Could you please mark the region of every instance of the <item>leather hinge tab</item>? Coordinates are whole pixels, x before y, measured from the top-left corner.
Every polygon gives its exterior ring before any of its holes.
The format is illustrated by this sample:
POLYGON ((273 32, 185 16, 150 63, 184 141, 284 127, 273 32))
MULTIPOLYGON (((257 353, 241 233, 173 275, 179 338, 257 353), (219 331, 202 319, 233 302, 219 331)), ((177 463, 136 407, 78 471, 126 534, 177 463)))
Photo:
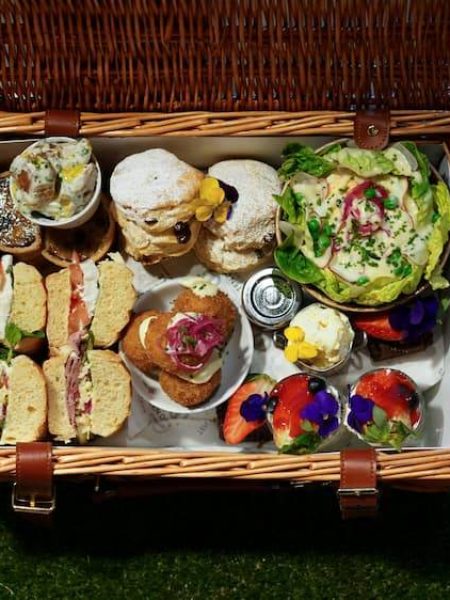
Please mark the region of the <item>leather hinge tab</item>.
POLYGON ((74 138, 78 137, 80 128, 80 112, 77 110, 50 109, 46 111, 45 118, 45 136, 62 136, 74 138))
POLYGON ((55 508, 55 499, 53 481, 52 446, 50 442, 32 442, 28 443, 16 443, 16 480, 13 487, 12 496, 12 506, 15 513, 24 513, 32 518, 49 517, 55 508))
POLYGON ((337 491, 342 518, 347 519, 376 516, 378 507, 378 503, 376 451, 372 448, 368 449, 346 449, 341 452, 341 474, 340 487, 337 491))
POLYGON ((390 117, 389 109, 377 110, 362 110, 356 112, 354 123, 354 140, 359 147, 365 149, 380 150, 386 147, 389 141, 390 117))

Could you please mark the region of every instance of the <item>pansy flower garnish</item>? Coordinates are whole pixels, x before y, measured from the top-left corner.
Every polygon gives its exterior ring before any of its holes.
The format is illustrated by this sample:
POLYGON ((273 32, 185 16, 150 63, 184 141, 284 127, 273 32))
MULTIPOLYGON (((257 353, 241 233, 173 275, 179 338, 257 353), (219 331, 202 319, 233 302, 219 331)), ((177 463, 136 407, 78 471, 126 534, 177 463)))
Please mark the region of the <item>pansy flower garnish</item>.
MULTIPOLYGON (((347 423, 348 427, 359 434, 361 438, 370 443, 375 444, 389 445, 400 450, 407 438, 415 434, 409 414, 401 414, 399 406, 391 415, 389 410, 380 407, 372 400, 359 394, 353 394, 349 400, 350 411, 347 417, 347 423)), ((412 411, 411 414, 415 414, 418 409, 419 401, 418 395, 405 387, 404 391, 399 383, 397 392, 404 395, 408 407, 407 412, 412 411)))
POLYGON ((212 218, 218 223, 224 223, 231 215, 231 202, 227 197, 226 191, 219 181, 213 177, 207 176, 201 181, 199 191, 199 197, 194 201, 195 209, 195 216, 198 221, 203 222, 207 221, 212 218))
POLYGON ((314 398, 312 402, 305 406, 300 413, 300 417, 313 425, 313 427, 321 438, 328 437, 331 433, 337 429, 339 425, 339 421, 337 416, 339 408, 339 404, 332 394, 325 390, 321 390, 314 394, 314 398))
POLYGON ((360 395, 356 394, 351 396, 349 402, 350 408, 350 412, 348 416, 347 421, 350 427, 359 433, 363 432, 363 427, 369 423, 371 423, 373 419, 373 410, 375 405, 373 401, 360 395))
POLYGON ((338 430, 341 422, 340 417, 340 405, 338 400, 331 392, 326 389, 326 385, 323 380, 310 378, 308 382, 320 383, 320 389, 317 389, 318 385, 310 386, 308 383, 309 397, 309 401, 299 411, 296 416, 298 420, 298 430, 301 432, 279 449, 283 453, 294 453, 299 454, 315 452, 321 446, 322 442, 338 430), (311 395, 312 388, 316 389, 311 395))
POLYGON ((413 303, 399 307, 390 311, 388 317, 390 325, 396 330, 403 332, 404 339, 408 341, 415 341, 423 335, 433 330, 437 323, 439 307, 439 301, 435 294, 429 297, 422 299, 415 299, 413 303))
POLYGON ((290 362, 294 363, 299 360, 304 359, 306 360, 314 358, 318 355, 318 348, 312 344, 305 341, 305 335, 303 329, 299 327, 295 327, 291 326, 286 328, 283 332, 287 342, 284 352, 285 358, 290 362))
POLYGON ((248 422, 261 420, 266 418, 266 413, 267 407, 269 400, 269 396, 267 392, 261 394, 256 393, 249 395, 247 399, 243 402, 240 408, 240 413, 243 418, 248 422))

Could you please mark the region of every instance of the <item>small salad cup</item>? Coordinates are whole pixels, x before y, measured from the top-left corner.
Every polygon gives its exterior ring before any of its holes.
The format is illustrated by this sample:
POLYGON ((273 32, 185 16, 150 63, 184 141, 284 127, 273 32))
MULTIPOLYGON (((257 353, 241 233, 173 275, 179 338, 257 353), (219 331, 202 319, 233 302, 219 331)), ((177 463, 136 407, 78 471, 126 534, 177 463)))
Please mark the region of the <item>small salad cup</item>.
POLYGON ((275 445, 281 453, 300 454, 328 451, 336 448, 346 430, 342 427, 345 411, 345 402, 336 388, 328 383, 325 379, 308 375, 303 373, 299 373, 285 378, 278 382, 270 394, 267 412, 267 422, 273 434, 275 445))
MULTIPOLYGON (((91 219, 99 206, 101 199, 101 195, 102 179, 100 167, 96 157, 92 153, 92 160, 95 165, 97 174, 96 180, 96 184, 91 197, 85 206, 81 210, 70 217, 61 219, 52 219, 44 216, 38 217, 28 213, 24 216, 32 222, 43 227, 63 229, 71 229, 82 225, 91 219)), ((26 150, 36 147, 44 142, 51 142, 55 143, 62 142, 76 142, 73 138, 61 136, 54 136, 45 138, 37 141, 30 145, 26 150)), ((10 193, 14 201, 14 193, 13 186, 10 184, 10 193)))
POLYGON ((380 368, 369 371, 363 375, 350 387, 344 422, 347 429, 361 440, 374 447, 390 447, 399 451, 405 446, 417 445, 417 440, 420 436, 424 420, 424 401, 423 397, 414 381, 403 372, 396 369, 386 368, 380 368))

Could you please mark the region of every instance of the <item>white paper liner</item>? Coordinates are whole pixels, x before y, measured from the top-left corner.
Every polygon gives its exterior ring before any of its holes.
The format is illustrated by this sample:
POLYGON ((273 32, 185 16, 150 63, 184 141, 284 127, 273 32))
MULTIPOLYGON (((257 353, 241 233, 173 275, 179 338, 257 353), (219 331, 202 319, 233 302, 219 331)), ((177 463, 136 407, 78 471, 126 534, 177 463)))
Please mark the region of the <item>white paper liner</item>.
MULTIPOLYGON (((108 439, 108 445, 121 445, 138 447, 167 448, 178 448, 202 450, 221 450, 226 449, 232 452, 259 450, 258 445, 249 442, 236 447, 228 446, 220 439, 215 410, 193 415, 178 415, 165 412, 153 407, 134 390, 131 413, 126 426, 122 431, 108 439)), ((414 380, 421 390, 425 392, 440 382, 445 372, 445 349, 442 327, 435 329, 433 345, 419 353, 391 360, 387 363, 373 363, 366 349, 354 353, 342 372, 328 378, 331 384, 336 387, 345 395, 348 387, 364 372, 385 366, 402 370, 414 380)), ((183 257, 166 261, 159 265, 147 269, 129 257, 124 257, 134 274, 134 284, 139 293, 145 292, 167 277, 178 277, 186 275, 205 275, 219 285, 225 280, 240 294, 242 286, 248 275, 244 276, 219 275, 208 272, 206 268, 195 262, 195 257, 189 254, 183 257)), ((285 359, 281 350, 274 347, 271 334, 255 329, 255 349, 251 372, 264 372, 278 380, 300 371, 285 359)), ((430 437, 435 444, 441 432, 434 428, 435 435, 430 437)), ((265 444, 264 451, 274 450, 273 444, 265 444)), ((98 444, 105 445, 105 441, 98 440, 98 444)), ((342 440, 345 446, 350 442, 342 440)))

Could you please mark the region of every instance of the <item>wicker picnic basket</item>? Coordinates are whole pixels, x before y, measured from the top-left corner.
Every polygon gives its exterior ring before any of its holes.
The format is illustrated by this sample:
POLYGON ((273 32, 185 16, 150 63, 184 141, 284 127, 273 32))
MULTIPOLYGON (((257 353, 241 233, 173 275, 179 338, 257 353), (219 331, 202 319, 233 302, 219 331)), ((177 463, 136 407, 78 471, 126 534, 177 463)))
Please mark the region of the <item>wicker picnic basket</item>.
MULTIPOLYGON (((446 0, 163 0, 36 0, 32 2, 0 0, 0 134, 4 140, 25 136, 38 136, 47 133, 46 109, 72 109, 80 111, 79 135, 111 138, 157 136, 353 136, 356 126, 370 127, 371 109, 383 109, 389 136, 444 140, 450 137, 450 3, 446 0)), ((340 453, 301 456, 90 447, 54 447, 51 461, 56 480, 76 476, 153 480, 174 479, 259 481, 295 484, 339 482, 342 474, 340 453)), ((432 490, 450 488, 450 450, 413 450, 399 454, 376 452, 376 475, 381 482, 432 490)), ((15 478, 16 448, 0 448, 0 475, 5 479, 15 478)))

